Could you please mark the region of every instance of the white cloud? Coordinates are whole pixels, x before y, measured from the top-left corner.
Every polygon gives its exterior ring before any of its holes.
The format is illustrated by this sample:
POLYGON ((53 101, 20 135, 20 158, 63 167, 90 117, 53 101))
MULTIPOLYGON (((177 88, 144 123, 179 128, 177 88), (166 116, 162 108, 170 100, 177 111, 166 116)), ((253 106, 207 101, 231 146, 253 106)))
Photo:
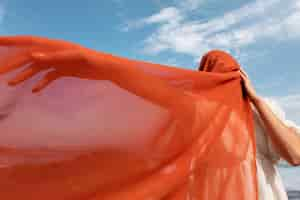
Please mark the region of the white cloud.
POLYGON ((290 122, 291 123, 295 123, 300 129, 300 94, 296 93, 297 94, 292 94, 284 96, 272 97, 268 97, 271 99, 276 103, 273 105, 277 106, 278 111, 279 110, 283 110, 285 114, 283 114, 284 118, 290 122))
POLYGON ((175 4, 176 2, 180 8, 187 10, 194 10, 200 7, 205 1, 203 0, 175 0, 175 4))
POLYGON ((156 24, 157 28, 144 40, 145 52, 153 54, 165 51, 170 51, 187 54, 192 56, 196 59, 208 50, 218 48, 230 51, 239 52, 239 49, 254 43, 262 39, 282 40, 291 39, 296 39, 300 37, 300 5, 299 0, 288 0, 284 1, 278 0, 258 0, 246 4, 239 8, 225 13, 221 16, 213 18, 205 22, 197 20, 190 20, 189 17, 190 12, 186 10, 183 5, 189 6, 192 8, 199 8, 204 1, 198 0, 186 0, 180 2, 174 7, 165 8, 157 13, 143 19, 139 20, 137 27, 145 26, 151 24, 156 24))
POLYGON ((181 21, 183 17, 182 16, 180 12, 180 10, 175 7, 168 7, 163 9, 158 13, 153 15, 142 20, 142 22, 147 24, 160 23, 168 23, 177 22, 181 21))
POLYGON ((126 25, 121 29, 124 31, 128 31, 132 29, 139 28, 146 25, 157 24, 163 24, 161 25, 168 24, 172 24, 180 22, 182 19, 183 21, 183 16, 178 8, 174 7, 168 7, 161 9, 159 12, 152 15, 148 17, 138 20, 134 21, 130 21, 126 23, 126 25))

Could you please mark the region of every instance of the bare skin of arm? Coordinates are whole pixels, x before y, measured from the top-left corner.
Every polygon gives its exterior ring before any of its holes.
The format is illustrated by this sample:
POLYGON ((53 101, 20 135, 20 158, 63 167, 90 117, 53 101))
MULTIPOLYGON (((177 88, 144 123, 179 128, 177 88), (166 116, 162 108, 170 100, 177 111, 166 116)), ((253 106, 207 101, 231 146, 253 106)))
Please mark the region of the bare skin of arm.
POLYGON ((263 100, 262 98, 257 95, 255 90, 247 76, 242 70, 241 73, 246 91, 251 101, 260 115, 275 148, 282 158, 283 158, 293 166, 300 166, 300 135, 296 133, 296 130, 285 125, 272 111, 269 107, 263 100))

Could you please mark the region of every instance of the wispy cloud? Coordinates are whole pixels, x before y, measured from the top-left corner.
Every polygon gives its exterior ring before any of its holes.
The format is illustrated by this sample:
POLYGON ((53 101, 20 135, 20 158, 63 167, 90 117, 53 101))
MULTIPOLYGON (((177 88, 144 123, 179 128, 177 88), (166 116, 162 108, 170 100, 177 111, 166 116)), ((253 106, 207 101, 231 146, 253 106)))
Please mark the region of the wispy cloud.
POLYGON ((185 10, 194 10, 198 8, 204 3, 205 3, 205 0, 175 0, 175 2, 178 6, 179 7, 185 10))
POLYGON ((288 123, 294 124, 298 126, 300 130, 300 94, 298 93, 294 94, 292 94, 284 96, 271 97, 267 97, 272 100, 274 104, 273 104, 276 108, 276 109, 280 111, 282 116, 288 121, 288 123))
POLYGON ((223 16, 214 18, 204 22, 199 20, 190 20, 189 13, 185 7, 189 7, 192 9, 198 8, 204 2, 200 0, 187 0, 183 1, 178 1, 178 4, 172 7, 167 7, 152 15, 131 23, 126 26, 127 31, 133 28, 140 28, 149 25, 156 25, 156 29, 144 40, 144 52, 154 54, 164 51, 170 51, 190 55, 196 58, 208 50, 218 48, 238 53, 240 49, 263 39, 282 40, 300 38, 300 4, 299 0, 288 0, 284 1, 276 0, 257 0, 247 4, 237 9, 226 12, 223 16))
POLYGON ((126 25, 122 27, 123 32, 124 31, 128 31, 133 29, 140 28, 146 25, 157 24, 159 24, 163 26, 166 24, 170 24, 177 23, 183 20, 183 15, 180 13, 181 11, 175 7, 169 7, 161 9, 159 13, 156 13, 148 17, 137 20, 131 21, 126 22, 126 25))
MULTIPOLYGON (((132 21, 126 25, 126 31, 133 31, 136 29, 151 26, 151 31, 143 42, 144 48, 144 52, 148 54, 155 54, 163 52, 170 52, 188 55, 193 57, 195 62, 199 62, 199 57, 209 50, 217 48, 228 51, 241 61, 240 59, 247 59, 251 58, 260 59, 269 53, 265 50, 259 50, 259 55, 248 48, 244 51, 245 48, 266 40, 273 41, 296 39, 300 39, 300 0, 259 0, 251 1, 236 9, 228 11, 223 14, 216 17, 205 19, 195 19, 190 16, 196 13, 190 11, 201 10, 201 6, 208 2, 203 0, 173 0, 174 4, 161 9, 156 13, 138 20, 132 21)), ((297 93, 285 96, 271 97, 277 103, 278 109, 282 109, 287 114, 286 118, 295 122, 300 126, 300 95, 297 93)), ((281 79, 277 77, 275 82, 267 78, 265 84, 259 86, 260 90, 270 90, 283 82, 288 76, 288 74, 281 74, 281 79)), ((175 59, 170 60, 166 63, 177 63, 175 59)))

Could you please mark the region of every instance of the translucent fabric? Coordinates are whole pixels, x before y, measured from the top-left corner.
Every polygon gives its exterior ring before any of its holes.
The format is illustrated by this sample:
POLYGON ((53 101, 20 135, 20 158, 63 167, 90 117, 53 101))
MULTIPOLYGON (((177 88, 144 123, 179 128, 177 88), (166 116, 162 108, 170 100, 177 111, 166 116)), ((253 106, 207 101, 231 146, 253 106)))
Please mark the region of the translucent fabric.
MULTIPOLYGON (((7 85, 7 80, 15 75, 19 70, 0 75, 0 199, 57 200, 210 200, 257 200, 256 159, 255 140, 252 115, 249 100, 243 96, 238 63, 227 53, 215 50, 208 53, 204 56, 200 66, 202 72, 187 69, 118 57, 98 52, 99 60, 105 62, 117 60, 122 69, 136 68, 156 80, 152 82, 136 82, 153 86, 152 94, 145 95, 141 92, 126 90, 109 78, 112 74, 101 80, 83 79, 71 77, 61 77, 39 93, 31 93, 31 86, 41 78, 41 73, 13 88, 7 85), (157 98, 153 98, 164 85, 168 90, 163 95, 182 94, 176 99, 163 98, 170 103, 166 106, 157 98), (185 109, 187 99, 191 109, 185 109), (157 84, 163 82, 167 85, 157 84)), ((18 59, 19 52, 29 50, 22 43, 7 44, 2 40, 0 51, 0 68, 18 59)), ((137 76, 131 76, 127 81, 134 81, 137 76)), ((74 69, 79 64, 74 60, 74 69)), ((99 71, 91 71, 94 76, 99 71)))

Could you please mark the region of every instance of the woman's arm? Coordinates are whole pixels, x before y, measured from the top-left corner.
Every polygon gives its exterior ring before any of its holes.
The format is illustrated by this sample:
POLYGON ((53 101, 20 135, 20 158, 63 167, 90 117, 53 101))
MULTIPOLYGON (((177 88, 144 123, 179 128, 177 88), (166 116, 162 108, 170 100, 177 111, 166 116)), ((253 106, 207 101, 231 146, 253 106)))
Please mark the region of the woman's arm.
POLYGON ((252 101, 256 109, 259 113, 262 119, 272 141, 276 149, 281 156, 292 165, 296 166, 300 165, 300 136, 294 128, 289 127, 275 115, 263 99, 256 97, 254 101, 252 101))
POLYGON ((263 99, 257 95, 247 76, 242 73, 243 81, 248 95, 259 114, 265 126, 275 148, 282 157, 292 165, 296 166, 300 165, 300 136, 294 128, 290 128, 273 113, 271 109, 263 99))

